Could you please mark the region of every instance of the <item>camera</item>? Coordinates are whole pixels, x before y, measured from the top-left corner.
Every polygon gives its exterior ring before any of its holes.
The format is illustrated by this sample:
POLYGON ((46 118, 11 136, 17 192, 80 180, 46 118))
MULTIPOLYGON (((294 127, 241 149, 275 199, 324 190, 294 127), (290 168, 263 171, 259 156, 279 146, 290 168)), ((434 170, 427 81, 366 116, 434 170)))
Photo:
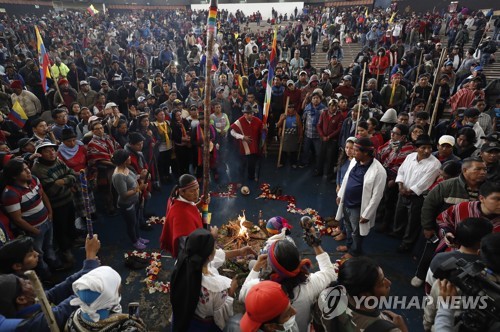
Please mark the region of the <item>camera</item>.
POLYGON ((459 317, 459 321, 462 325, 459 331, 476 332, 485 332, 492 328, 493 325, 497 326, 500 325, 500 286, 488 279, 488 269, 481 261, 469 262, 463 259, 459 259, 451 257, 440 265, 434 273, 434 277, 440 279, 447 279, 467 296, 479 296, 483 297, 487 307, 481 309, 477 308, 465 309, 459 317))

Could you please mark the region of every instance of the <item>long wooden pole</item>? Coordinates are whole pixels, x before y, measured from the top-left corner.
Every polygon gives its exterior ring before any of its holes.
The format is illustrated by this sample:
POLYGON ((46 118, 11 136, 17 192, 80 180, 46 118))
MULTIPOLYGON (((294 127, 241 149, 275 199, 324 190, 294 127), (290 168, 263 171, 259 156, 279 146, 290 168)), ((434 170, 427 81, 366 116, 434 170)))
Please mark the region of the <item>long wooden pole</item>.
POLYGON ((355 129, 355 137, 357 134, 357 130, 358 126, 357 125, 359 122, 360 117, 361 113, 362 96, 364 88, 365 77, 366 73, 366 62, 364 62, 363 72, 361 88, 359 97, 358 108, 358 112, 355 129))
POLYGON ((443 48, 438 63, 437 67, 434 72, 434 78, 430 94, 426 105, 425 110, 427 112, 429 111, 432 99, 432 96, 435 90, 435 87, 440 68, 441 68, 443 60, 444 60, 444 56, 446 53, 447 48, 443 48))
MULTIPOLYGON (((415 91, 416 85, 419 79, 420 70, 421 66, 421 62, 423 57, 423 49, 421 52, 419 61, 417 69, 415 81, 413 86, 412 93, 415 91)), ((414 101, 414 95, 411 100, 410 108, 409 112, 410 111, 411 113, 413 105, 414 101)))
POLYGON ((279 167, 281 163, 281 158, 282 154, 283 144, 285 133, 286 122, 286 118, 289 102, 289 97, 290 99, 289 95, 286 100, 286 103, 284 113, 285 116, 282 129, 280 143, 279 152, 278 156, 277 167, 279 167))
POLYGON ((436 121, 438 106, 439 108, 439 102, 438 102, 441 95, 441 93, 442 87, 440 86, 438 90, 437 97, 435 103, 433 112, 431 120, 429 127, 428 134, 430 137, 435 121, 436 121))
POLYGON ((210 75, 212 64, 214 41, 216 33, 217 5, 217 0, 211 0, 210 5, 207 22, 207 43, 206 66, 206 70, 204 108, 204 126, 203 131, 204 135, 203 140, 203 191, 202 191, 204 202, 202 205, 202 221, 207 228, 210 223, 208 209, 210 177, 210 110, 211 90, 212 80, 210 75))
POLYGON ((31 283, 36 296, 40 304, 42 311, 43 312, 50 330, 52 332, 58 332, 60 331, 58 326, 50 304, 47 298, 43 288, 39 279, 36 274, 33 270, 29 270, 25 272, 26 277, 27 276, 31 283))

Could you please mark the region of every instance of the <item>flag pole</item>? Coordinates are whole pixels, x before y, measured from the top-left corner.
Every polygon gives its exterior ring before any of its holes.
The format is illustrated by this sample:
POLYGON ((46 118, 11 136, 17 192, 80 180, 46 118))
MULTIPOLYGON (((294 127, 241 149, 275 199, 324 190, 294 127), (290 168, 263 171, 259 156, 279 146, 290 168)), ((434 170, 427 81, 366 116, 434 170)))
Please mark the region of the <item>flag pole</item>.
POLYGON ((203 131, 204 135, 203 140, 203 188, 202 195, 203 193, 202 214, 202 220, 205 227, 208 228, 210 221, 208 209, 209 203, 210 166, 210 116, 211 77, 210 75, 212 64, 214 41, 216 33, 217 5, 217 0, 211 0, 207 20, 207 41, 205 90, 204 107, 204 126, 203 131))
POLYGON ((362 81, 359 98, 358 107, 358 113, 356 123, 355 132, 355 136, 357 135, 358 125, 361 113, 362 96, 363 94, 365 80, 366 66, 366 64, 368 63, 364 62, 363 70, 362 81))
POLYGON ((282 129, 280 143, 279 152, 278 157, 277 166, 278 168, 281 163, 281 160, 283 145, 284 138, 285 134, 286 120, 286 116, 288 108, 289 102, 289 97, 290 99, 289 95, 286 100, 286 103, 284 113, 283 113, 285 116, 283 123, 283 127, 282 129))

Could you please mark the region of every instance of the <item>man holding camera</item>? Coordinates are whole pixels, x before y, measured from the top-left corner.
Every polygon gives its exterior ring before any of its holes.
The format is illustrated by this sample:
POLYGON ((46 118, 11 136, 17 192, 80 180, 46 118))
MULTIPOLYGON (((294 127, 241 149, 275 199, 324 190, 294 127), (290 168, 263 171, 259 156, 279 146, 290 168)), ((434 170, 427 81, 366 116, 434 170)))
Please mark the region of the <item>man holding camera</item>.
POLYGON ((482 331, 487 332, 500 330, 500 318, 498 314, 499 309, 498 299, 500 295, 500 233, 486 235, 481 241, 480 250, 480 262, 469 263, 462 266, 464 262, 451 259, 442 264, 437 275, 446 277, 439 280, 440 290, 439 294, 443 304, 439 306, 434 323, 434 330, 442 332, 455 331, 482 331), (467 297, 475 297, 480 296, 476 306, 469 306, 463 310, 456 308, 454 299, 458 294, 458 289, 467 297))

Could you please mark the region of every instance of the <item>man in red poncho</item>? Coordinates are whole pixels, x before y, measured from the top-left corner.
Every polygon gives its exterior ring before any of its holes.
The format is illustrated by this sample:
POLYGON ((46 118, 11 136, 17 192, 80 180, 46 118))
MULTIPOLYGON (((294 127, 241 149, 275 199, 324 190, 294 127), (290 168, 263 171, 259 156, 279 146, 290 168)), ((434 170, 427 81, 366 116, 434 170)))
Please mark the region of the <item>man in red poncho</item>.
POLYGON ((179 184, 174 187, 167 204, 167 211, 165 221, 160 239, 160 245, 162 249, 172 254, 172 258, 177 258, 179 252, 182 247, 186 237, 195 230, 203 227, 201 215, 198 209, 198 205, 203 203, 199 196, 199 185, 195 177, 189 174, 184 174, 179 179, 179 184))

